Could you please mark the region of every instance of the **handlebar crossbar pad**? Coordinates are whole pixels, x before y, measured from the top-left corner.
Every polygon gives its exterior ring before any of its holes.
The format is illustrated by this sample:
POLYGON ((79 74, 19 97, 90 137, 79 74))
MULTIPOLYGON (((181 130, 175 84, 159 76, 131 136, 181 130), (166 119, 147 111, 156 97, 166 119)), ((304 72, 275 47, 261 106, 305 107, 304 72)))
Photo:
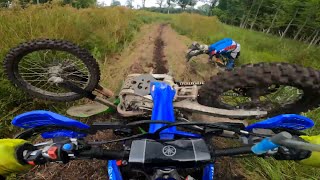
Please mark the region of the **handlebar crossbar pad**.
POLYGON ((183 168, 181 167, 189 168, 197 166, 202 164, 206 164, 211 161, 211 156, 207 146, 203 139, 186 139, 174 140, 158 141, 147 139, 143 139, 141 140, 136 140, 132 142, 131 149, 129 157, 129 163, 134 166, 141 167, 176 167, 183 168))

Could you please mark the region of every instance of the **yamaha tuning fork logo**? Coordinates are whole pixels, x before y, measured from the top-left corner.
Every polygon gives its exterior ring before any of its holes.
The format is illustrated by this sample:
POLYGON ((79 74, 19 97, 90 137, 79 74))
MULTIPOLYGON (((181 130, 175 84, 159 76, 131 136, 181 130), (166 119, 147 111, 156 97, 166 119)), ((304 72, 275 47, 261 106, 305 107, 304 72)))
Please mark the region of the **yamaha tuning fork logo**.
POLYGON ((174 156, 176 153, 176 148, 174 146, 168 145, 166 146, 164 146, 162 150, 163 154, 168 157, 174 156))

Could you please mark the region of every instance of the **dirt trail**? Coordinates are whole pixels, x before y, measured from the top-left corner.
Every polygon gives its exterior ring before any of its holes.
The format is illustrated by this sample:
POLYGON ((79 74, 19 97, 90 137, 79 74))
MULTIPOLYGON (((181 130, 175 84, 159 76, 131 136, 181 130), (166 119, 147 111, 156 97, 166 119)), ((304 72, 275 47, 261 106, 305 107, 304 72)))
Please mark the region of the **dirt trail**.
MULTIPOLYGON (((193 62, 186 63, 185 55, 187 51, 187 46, 193 41, 188 38, 178 34, 167 24, 152 24, 144 26, 130 45, 119 55, 107 58, 99 64, 102 72, 101 79, 102 85, 111 89, 116 92, 120 90, 121 84, 127 75, 133 73, 150 73, 153 69, 153 73, 167 73, 171 75, 178 81, 203 81, 216 74, 218 70, 207 64, 207 55, 195 57, 193 62)), ((105 179, 107 175, 107 170, 106 161, 90 160, 78 161, 69 163, 65 165, 55 164, 47 165, 45 168, 41 167, 36 167, 30 172, 19 177, 22 179, 44 179, 48 180, 59 179, 105 179)), ((234 170, 240 168, 236 165, 232 164, 230 160, 226 162, 220 161, 217 162, 218 168, 218 179, 241 179, 242 176, 237 176, 239 170, 234 170), (230 176, 222 178, 226 171, 230 176)), ((100 132, 97 135, 89 137, 92 140, 102 140, 110 139, 110 137, 115 138, 111 132, 105 133, 100 132)))

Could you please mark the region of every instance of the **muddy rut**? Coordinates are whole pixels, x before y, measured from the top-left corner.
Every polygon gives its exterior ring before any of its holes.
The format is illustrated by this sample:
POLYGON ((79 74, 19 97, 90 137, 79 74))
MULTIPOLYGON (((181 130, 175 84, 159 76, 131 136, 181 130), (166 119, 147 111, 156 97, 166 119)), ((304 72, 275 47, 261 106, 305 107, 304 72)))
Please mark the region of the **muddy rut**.
MULTIPOLYGON (((110 57, 106 57, 100 64, 100 68, 102 73, 101 78, 102 85, 111 89, 116 92, 120 91, 121 84, 127 75, 133 73, 168 73, 174 77, 177 81, 203 81, 216 74, 217 70, 207 64, 207 56, 200 56, 193 58, 194 61, 187 63, 185 57, 187 50, 187 46, 192 43, 192 40, 175 32, 168 24, 153 24, 143 26, 131 44, 127 46, 121 54, 110 57)), ((35 167, 29 172, 19 177, 19 179, 44 179, 48 180, 59 179, 106 179, 107 175, 107 170, 106 161, 92 160, 78 161, 69 163, 65 165, 57 164, 50 164, 45 167, 35 167)), ((242 179, 242 176, 239 176, 239 167, 235 164, 231 165, 230 160, 217 161, 217 169, 218 179, 242 179), (227 173, 229 176, 222 176, 227 173)), ((88 137, 91 140, 98 140, 115 139, 111 132, 104 133, 100 132, 97 135, 88 137)), ((107 119, 107 117, 94 118, 88 121, 102 121, 107 119)))
POLYGON ((164 52, 164 42, 162 36, 164 27, 166 26, 165 24, 161 24, 159 27, 159 34, 156 39, 155 41, 155 45, 153 55, 153 60, 155 64, 153 73, 158 74, 164 74, 168 73, 167 62, 164 58, 165 57, 164 52))

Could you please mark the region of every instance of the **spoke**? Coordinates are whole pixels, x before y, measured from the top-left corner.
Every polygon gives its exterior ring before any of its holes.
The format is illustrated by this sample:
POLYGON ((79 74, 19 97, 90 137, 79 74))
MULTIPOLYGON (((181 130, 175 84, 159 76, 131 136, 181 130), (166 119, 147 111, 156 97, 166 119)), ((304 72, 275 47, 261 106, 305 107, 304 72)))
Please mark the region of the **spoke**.
POLYGON ((39 87, 41 89, 46 85, 48 84, 48 80, 45 84, 39 87))
POLYGON ((236 106, 240 104, 241 102, 240 103, 239 98, 235 97, 237 98, 234 98, 236 102, 236 106))
POLYGON ((81 69, 77 69, 76 73, 77 72, 84 73, 83 71, 84 71, 89 74, 89 71, 87 67, 85 67, 81 69))
POLYGON ((83 62, 82 61, 78 61, 78 60, 70 64, 65 67, 62 68, 63 70, 70 67, 74 66, 77 67, 76 65, 83 65, 83 62), (79 63, 81 64, 77 64, 77 62, 79 63))
POLYGON ((22 74, 23 77, 29 77, 42 76, 43 77, 47 75, 46 73, 40 74, 36 73, 38 74, 32 73, 28 74, 22 74))
MULTIPOLYGON (((47 89, 54 86, 48 86, 43 90, 45 91, 49 90, 47 89)), ((51 91, 50 90, 50 92, 51 92, 51 91)))
POLYGON ((20 73, 20 75, 26 74, 27 75, 32 74, 30 75, 34 74, 43 75, 48 75, 48 73, 40 73, 34 72, 36 73, 20 73))
POLYGON ((43 56, 44 60, 45 63, 46 61, 46 57, 49 52, 48 49, 44 54, 43 56))
MULTIPOLYGON (((80 81, 84 82, 88 82, 89 77, 88 79, 88 77, 76 76, 79 78, 74 77, 74 79, 73 78, 69 76, 64 76, 67 78, 65 79, 71 80, 76 80, 77 82, 76 78, 77 79, 80 81), (81 80, 78 79, 82 78, 81 79, 81 80)), ((75 76, 77 75, 72 75, 75 76)))
POLYGON ((273 101, 267 96, 265 96, 267 100, 268 98, 268 101, 266 102, 270 103, 276 107, 273 108, 278 107, 279 107, 280 103, 276 102, 277 101, 273 101))
POLYGON ((281 86, 277 91, 273 93, 272 98, 272 99, 276 99, 276 98, 280 93, 281 92, 284 90, 284 86, 281 86))
POLYGON ((21 77, 25 79, 26 78, 39 77, 47 77, 44 75, 35 75, 31 76, 33 75, 29 75, 27 76, 23 76, 21 77))
POLYGON ((25 69, 34 70, 44 70, 44 68, 28 68, 23 66, 19 66, 25 69))
MULTIPOLYGON (((48 81, 46 80, 26 80, 29 82, 35 82, 42 81, 40 82, 48 81)), ((39 78, 40 78, 40 77, 39 76, 39 78)))
POLYGON ((78 74, 75 74, 76 72, 73 72, 65 75, 65 76, 69 77, 68 76, 77 76, 77 77, 82 77, 82 78, 85 78, 88 79, 88 75, 84 74, 80 72, 78 73, 78 74), (79 73, 81 73, 81 75, 79 75, 79 73))
MULTIPOLYGON (((34 73, 38 73, 38 72, 30 70, 31 69, 21 66, 18 67, 21 68, 34 73)), ((21 73, 20 72, 20 74, 21 74, 21 73)))
POLYGON ((42 59, 40 55, 40 52, 37 53, 37 54, 40 60, 41 59, 42 59))
POLYGON ((35 87, 37 87, 38 84, 42 82, 42 81, 37 80, 41 78, 42 77, 38 77, 35 81, 34 79, 33 82, 39 82, 34 85, 32 85, 32 82, 31 84, 32 80, 25 80, 30 84, 35 87), (31 81, 31 82, 30 82, 30 81, 31 81))
POLYGON ((20 63, 25 63, 31 66, 35 66, 40 68, 44 68, 42 65, 37 63, 28 61, 29 60, 25 60, 20 63))
POLYGON ((87 84, 87 82, 74 80, 69 80, 69 81, 82 84, 87 84))

